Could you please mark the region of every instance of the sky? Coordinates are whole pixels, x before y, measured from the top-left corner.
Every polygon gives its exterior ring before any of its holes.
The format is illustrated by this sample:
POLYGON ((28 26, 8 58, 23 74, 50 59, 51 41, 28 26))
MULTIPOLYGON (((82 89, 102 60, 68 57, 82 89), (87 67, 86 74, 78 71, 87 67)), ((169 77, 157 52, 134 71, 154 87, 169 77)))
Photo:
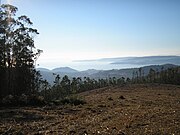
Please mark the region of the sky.
POLYGON ((36 47, 43 50, 43 52, 38 60, 38 64, 43 67, 53 68, 59 66, 67 66, 75 60, 81 60, 105 58, 135 56, 169 55, 180 55, 180 0, 48 0, 1 0, 1 3, 8 3, 18 7, 17 15, 27 15, 33 23, 33 28, 37 28, 40 34, 34 39, 36 47))

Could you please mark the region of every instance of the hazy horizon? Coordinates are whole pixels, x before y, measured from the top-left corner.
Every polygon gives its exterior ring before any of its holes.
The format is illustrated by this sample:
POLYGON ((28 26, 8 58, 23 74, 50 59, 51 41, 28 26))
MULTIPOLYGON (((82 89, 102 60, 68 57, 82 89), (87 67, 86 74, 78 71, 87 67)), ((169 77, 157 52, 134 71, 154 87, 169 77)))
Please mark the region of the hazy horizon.
POLYGON ((33 27, 38 29, 40 34, 35 38, 35 45, 38 49, 42 49, 43 51, 37 62, 40 67, 47 67, 51 69, 57 67, 62 67, 66 66, 71 67, 76 67, 82 69, 86 67, 82 65, 80 67, 72 61, 77 60, 84 60, 106 58, 138 56, 176 55, 180 55, 180 7, 179 9, 180 1, 176 0, 101 0, 55 0, 51 1, 37 0, 1 0, 1 4, 8 3, 18 7, 18 15, 27 15, 33 23, 33 27))
POLYGON ((69 67, 79 71, 82 71, 90 69, 103 70, 119 69, 132 68, 137 68, 145 66, 154 65, 171 64, 180 65, 177 61, 172 59, 171 60, 168 58, 173 57, 178 57, 179 61, 180 59, 180 55, 162 55, 160 56, 144 56, 136 57, 138 56, 122 57, 104 58, 96 59, 76 60, 71 62, 61 63, 56 63, 58 62, 53 63, 52 62, 50 66, 44 65, 46 66, 38 66, 35 68, 46 68, 50 70, 54 69, 55 68, 65 67, 69 67), (158 59, 158 61, 161 63, 157 63, 157 60, 150 60, 152 61, 150 62, 144 63, 145 61, 149 61, 149 60, 142 61, 142 63, 139 63, 129 62, 129 58, 147 58, 149 57, 153 57, 149 59, 151 59, 154 57, 167 57, 167 63, 165 59, 165 61, 161 61, 161 59, 158 59), (123 63, 116 64, 116 62, 120 62, 119 61, 123 63), (177 62, 174 62, 175 61, 177 62), (113 63, 115 64, 112 64, 113 63), (51 66, 52 65, 54 66, 51 66))

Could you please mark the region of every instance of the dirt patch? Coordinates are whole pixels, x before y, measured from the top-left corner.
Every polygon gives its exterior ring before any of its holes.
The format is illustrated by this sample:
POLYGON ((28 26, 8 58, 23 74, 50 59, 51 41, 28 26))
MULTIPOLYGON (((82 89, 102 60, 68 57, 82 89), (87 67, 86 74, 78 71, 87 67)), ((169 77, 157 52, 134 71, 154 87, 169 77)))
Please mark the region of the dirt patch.
POLYGON ((42 107, 41 108, 35 107, 13 108, 0 108, 0 134, 71 134, 71 135, 75 134, 80 135, 93 134, 110 135, 108 134, 121 135, 160 134, 180 134, 180 87, 171 85, 132 85, 130 86, 109 88, 105 88, 82 93, 78 95, 85 98, 86 104, 76 106, 68 105, 52 107, 48 106, 42 107))

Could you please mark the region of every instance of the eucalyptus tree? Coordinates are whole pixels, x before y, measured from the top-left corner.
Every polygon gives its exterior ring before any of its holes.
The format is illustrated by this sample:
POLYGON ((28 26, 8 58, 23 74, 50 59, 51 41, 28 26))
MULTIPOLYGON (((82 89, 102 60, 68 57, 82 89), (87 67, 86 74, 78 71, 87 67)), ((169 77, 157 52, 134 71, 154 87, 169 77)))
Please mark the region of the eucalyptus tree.
POLYGON ((55 77, 54 86, 57 87, 58 86, 59 88, 60 84, 60 79, 61 79, 59 74, 55 77))
POLYGON ((62 87, 62 94, 66 96, 71 94, 72 93, 71 86, 71 82, 68 76, 66 74, 62 79, 62 81, 60 83, 62 87))
POLYGON ((33 29, 31 19, 24 15, 17 17, 16 15, 18 8, 14 6, 8 4, 6 5, 1 5, 0 8, 0 69, 1 67, 0 73, 1 77, 0 82, 1 95, 13 94, 17 94, 28 93, 34 91, 35 87, 35 72, 34 63, 37 58, 41 52, 40 50, 37 51, 34 45, 34 38, 38 33, 37 29, 33 29))
POLYGON ((151 83, 155 82, 155 70, 151 68, 149 71, 149 75, 148 73, 149 79, 150 84, 151 83))
POLYGON ((71 83, 71 89, 73 94, 77 93, 78 89, 78 79, 74 77, 73 76, 71 83))

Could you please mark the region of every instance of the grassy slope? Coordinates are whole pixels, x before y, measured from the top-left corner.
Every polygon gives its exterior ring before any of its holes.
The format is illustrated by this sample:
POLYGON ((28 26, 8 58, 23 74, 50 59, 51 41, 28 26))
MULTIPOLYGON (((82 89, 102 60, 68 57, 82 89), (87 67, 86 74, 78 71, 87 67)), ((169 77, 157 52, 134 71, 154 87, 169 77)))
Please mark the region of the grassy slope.
POLYGON ((122 134, 120 135, 127 134, 131 135, 144 134, 180 134, 180 90, 180 86, 164 85, 133 85, 120 88, 107 88, 85 92, 78 95, 82 96, 87 102, 87 104, 78 106, 70 106, 68 105, 56 107, 51 107, 35 108, 31 107, 23 108, 13 108, 9 109, 1 108, 0 111, 0 134, 5 133, 10 133, 37 134, 104 134, 102 135, 111 134, 122 134))

